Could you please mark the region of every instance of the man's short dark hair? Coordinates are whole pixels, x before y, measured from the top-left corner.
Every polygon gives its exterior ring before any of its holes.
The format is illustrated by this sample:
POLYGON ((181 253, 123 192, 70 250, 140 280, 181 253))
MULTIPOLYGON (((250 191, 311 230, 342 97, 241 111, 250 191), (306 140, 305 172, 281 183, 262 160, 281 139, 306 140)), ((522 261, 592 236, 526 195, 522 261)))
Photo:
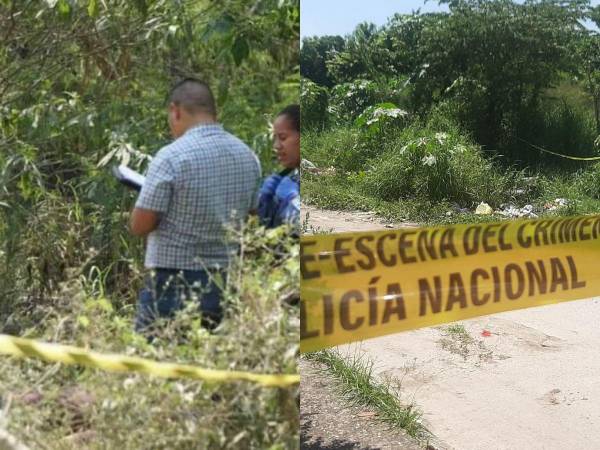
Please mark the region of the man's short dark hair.
POLYGON ((205 82, 192 78, 186 78, 177 83, 171 90, 169 97, 169 102, 182 107, 191 114, 195 114, 203 112, 216 116, 216 107, 214 97, 210 88, 205 82))
POLYGON ((289 120, 291 124, 296 131, 300 132, 300 106, 297 104, 292 104, 285 107, 277 116, 286 116, 289 120))

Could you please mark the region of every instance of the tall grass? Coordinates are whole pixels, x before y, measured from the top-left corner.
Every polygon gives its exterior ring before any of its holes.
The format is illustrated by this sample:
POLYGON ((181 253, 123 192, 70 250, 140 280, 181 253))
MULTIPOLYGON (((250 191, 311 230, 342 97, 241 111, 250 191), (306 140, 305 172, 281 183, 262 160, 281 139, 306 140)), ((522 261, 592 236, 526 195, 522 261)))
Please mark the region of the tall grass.
POLYGON ((478 148, 465 140, 454 130, 447 132, 437 132, 431 129, 412 125, 388 143, 385 152, 370 161, 368 169, 357 176, 357 180, 366 192, 388 201, 402 199, 418 199, 435 202, 444 201, 454 202, 463 206, 470 206, 479 200, 498 205, 505 199, 506 189, 512 180, 506 176, 501 176, 490 162, 482 156, 478 148))
POLYGON ((538 167, 543 171, 546 167, 567 170, 576 169, 583 166, 581 162, 573 161, 542 152, 530 146, 528 142, 557 153, 579 157, 598 156, 598 150, 594 143, 597 135, 593 112, 569 105, 565 100, 557 103, 548 102, 542 107, 536 110, 524 111, 521 117, 515 118, 514 134, 507 135, 501 151, 517 162, 538 167))
MULTIPOLYGON (((141 277, 140 268, 131 260, 127 278, 112 278, 113 288, 107 286, 112 271, 122 269, 95 264, 96 253, 86 250, 80 235, 69 241, 62 241, 63 248, 48 248, 46 258, 55 257, 53 270, 61 270, 61 277, 51 277, 57 285, 42 294, 41 279, 15 288, 14 293, 24 297, 15 307, 20 312, 3 319, 4 332, 9 326, 24 336, 68 343, 104 351, 129 354, 161 360, 183 362, 210 368, 270 373, 295 373, 299 324, 298 309, 282 300, 298 295, 298 245, 286 237, 284 229, 269 231, 251 224, 239 238, 245 250, 244 255, 233 264, 224 290, 228 316, 213 335, 202 329, 193 307, 178 314, 175 320, 161 325, 157 340, 151 345, 132 331, 133 301, 141 277), (62 267, 56 264, 62 257, 62 267)), ((47 364, 39 361, 0 358, 0 394, 7 405, 8 431, 33 448, 117 448, 121 449, 162 448, 224 449, 228 448, 271 449, 298 448, 298 418, 297 389, 266 389, 249 383, 215 384, 186 380, 166 380, 135 374, 117 375, 96 370, 47 364)))
POLYGON ((463 207, 471 207, 483 200, 495 206, 511 200, 511 190, 522 181, 523 175, 520 171, 500 169, 491 161, 483 155, 481 149, 464 137, 460 129, 449 123, 439 128, 414 124, 403 129, 385 130, 374 136, 352 128, 338 128, 319 133, 307 132, 302 141, 303 156, 321 167, 334 167, 336 171, 334 176, 323 175, 318 177, 307 176, 308 187, 305 183, 309 201, 323 204, 325 197, 338 196, 336 200, 329 198, 331 206, 342 208, 352 205, 356 208, 367 198, 388 202, 401 202, 455 203, 463 207), (319 188, 313 189, 311 183, 317 183, 319 188))

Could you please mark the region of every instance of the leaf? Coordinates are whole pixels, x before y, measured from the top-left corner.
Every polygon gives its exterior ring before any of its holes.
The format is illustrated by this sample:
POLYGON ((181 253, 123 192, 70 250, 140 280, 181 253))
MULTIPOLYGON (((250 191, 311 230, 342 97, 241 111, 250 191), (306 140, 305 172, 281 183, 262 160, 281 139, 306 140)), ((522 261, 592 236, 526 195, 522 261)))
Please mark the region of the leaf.
POLYGON ((117 153, 118 149, 119 148, 115 148, 107 153, 102 159, 98 162, 97 167, 102 167, 107 165, 115 155, 117 153))
POLYGON ((98 4, 97 0, 90 0, 88 4, 88 12, 89 16, 93 18, 97 17, 97 16, 99 12, 98 4))
POLYGON ((229 15, 225 14, 210 23, 207 27, 202 36, 202 40, 205 42, 209 41, 214 35, 223 34, 228 34, 234 28, 235 22, 233 18, 229 15))
POLYGON ((237 36, 235 40, 231 49, 235 63, 238 67, 244 59, 248 57, 250 49, 247 40, 241 36, 237 36))
POLYGON ((66 16, 70 14, 71 8, 71 7, 67 0, 59 0, 58 3, 58 10, 62 15, 66 16))

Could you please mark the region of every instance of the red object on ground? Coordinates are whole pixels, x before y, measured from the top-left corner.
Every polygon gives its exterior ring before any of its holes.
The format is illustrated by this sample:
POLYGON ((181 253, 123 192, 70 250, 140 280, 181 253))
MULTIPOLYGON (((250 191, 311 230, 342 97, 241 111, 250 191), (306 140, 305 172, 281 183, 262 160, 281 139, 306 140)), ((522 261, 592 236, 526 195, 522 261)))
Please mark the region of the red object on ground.
POLYGON ((482 336, 487 337, 491 336, 491 332, 487 330, 483 330, 481 334, 482 336))

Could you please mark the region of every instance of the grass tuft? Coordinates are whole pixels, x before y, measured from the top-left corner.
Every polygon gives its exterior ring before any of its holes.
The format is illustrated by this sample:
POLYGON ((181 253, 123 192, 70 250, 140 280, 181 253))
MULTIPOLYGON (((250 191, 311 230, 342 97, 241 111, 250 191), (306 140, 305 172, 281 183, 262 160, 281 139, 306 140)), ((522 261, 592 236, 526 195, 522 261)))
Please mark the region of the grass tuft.
POLYGON ((341 396, 352 405, 358 405, 369 408, 377 413, 377 419, 394 428, 401 428, 414 438, 420 441, 424 441, 431 435, 421 422, 421 414, 414 404, 404 405, 399 401, 399 382, 392 386, 393 380, 389 379, 384 382, 378 381, 373 372, 373 362, 364 356, 354 355, 349 358, 344 358, 338 351, 324 350, 317 352, 305 354, 305 358, 323 365, 323 370, 332 377, 341 396))

